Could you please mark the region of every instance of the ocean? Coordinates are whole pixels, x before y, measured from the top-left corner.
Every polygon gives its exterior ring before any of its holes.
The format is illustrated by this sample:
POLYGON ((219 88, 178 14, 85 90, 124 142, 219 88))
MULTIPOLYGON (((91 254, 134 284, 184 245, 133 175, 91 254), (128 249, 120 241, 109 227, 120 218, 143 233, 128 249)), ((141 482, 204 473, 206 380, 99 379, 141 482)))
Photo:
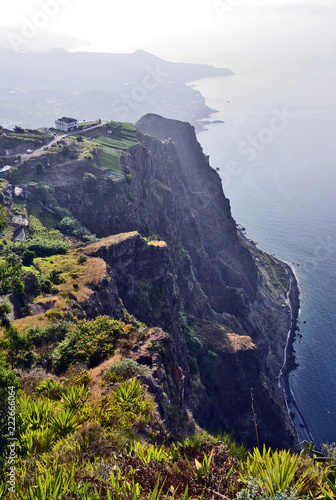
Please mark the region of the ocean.
POLYGON ((294 345, 298 367, 289 377, 291 390, 317 446, 336 441, 336 196, 336 74, 335 53, 313 49, 309 52, 273 53, 255 50, 248 53, 233 52, 224 54, 222 64, 236 72, 233 76, 199 80, 191 83, 202 93, 208 105, 219 112, 212 114, 206 130, 198 133, 198 138, 213 167, 218 169, 226 196, 230 199, 232 213, 237 223, 246 229, 246 235, 262 249, 291 264, 299 283, 301 307, 299 321, 300 330, 294 345))

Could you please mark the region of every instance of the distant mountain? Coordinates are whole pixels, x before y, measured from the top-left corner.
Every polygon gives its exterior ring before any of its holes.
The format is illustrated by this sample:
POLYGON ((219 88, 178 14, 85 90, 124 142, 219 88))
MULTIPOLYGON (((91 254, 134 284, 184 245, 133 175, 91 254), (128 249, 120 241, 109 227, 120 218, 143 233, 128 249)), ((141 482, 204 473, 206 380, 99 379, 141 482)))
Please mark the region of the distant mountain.
POLYGON ((25 37, 23 31, 23 27, 17 26, 0 26, 0 47, 16 50, 25 51, 44 52, 54 48, 55 47, 59 47, 65 50, 75 49, 89 44, 89 42, 85 40, 76 38, 69 35, 51 32, 39 29, 36 29, 36 34, 30 38, 25 37))
POLYGON ((80 119, 111 119, 127 121, 135 121, 148 112, 160 113, 170 118, 181 119, 195 123, 198 119, 209 115, 211 111, 205 104, 202 95, 185 84, 200 78, 231 75, 232 71, 226 68, 216 68, 210 65, 199 64, 172 63, 141 50, 128 54, 96 53, 80 52, 70 53, 60 48, 41 53, 31 52, 23 53, 8 49, 0 49, 0 64, 3 69, 0 87, 0 122, 7 125, 20 124, 38 127, 51 125, 58 115, 72 115, 80 119))

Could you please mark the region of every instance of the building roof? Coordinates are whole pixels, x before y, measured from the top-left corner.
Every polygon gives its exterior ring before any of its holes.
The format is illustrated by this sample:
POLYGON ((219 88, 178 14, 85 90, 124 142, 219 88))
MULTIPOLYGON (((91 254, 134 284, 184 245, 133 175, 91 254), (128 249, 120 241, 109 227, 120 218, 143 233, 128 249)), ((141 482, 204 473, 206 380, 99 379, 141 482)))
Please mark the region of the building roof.
POLYGON ((68 123, 77 122, 78 120, 73 118, 67 117, 63 117, 59 119, 58 120, 68 123))
POLYGON ((12 167, 13 166, 7 165, 2 168, 0 170, 1 174, 3 172, 5 172, 11 169, 12 167))

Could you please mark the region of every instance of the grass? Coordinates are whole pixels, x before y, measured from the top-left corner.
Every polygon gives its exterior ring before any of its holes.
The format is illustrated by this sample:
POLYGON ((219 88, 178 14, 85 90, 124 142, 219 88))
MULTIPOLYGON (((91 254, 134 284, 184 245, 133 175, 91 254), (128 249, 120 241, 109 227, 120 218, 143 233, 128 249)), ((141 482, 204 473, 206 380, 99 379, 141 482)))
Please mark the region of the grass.
POLYGON ((149 244, 148 245, 159 247, 167 247, 167 245, 165 241, 151 241, 147 243, 149 244))
MULTIPOLYGON (((96 258, 88 258, 85 264, 79 264, 78 259, 79 253, 76 252, 64 255, 55 255, 45 258, 36 258, 34 262, 36 267, 39 269, 43 278, 47 278, 51 271, 61 271, 61 277, 66 281, 57 285, 57 289, 64 295, 73 294, 74 290, 73 286, 74 282, 78 284, 78 291, 76 291, 76 298, 78 302, 86 301, 92 293, 92 287, 96 287, 107 274, 107 265, 102 259, 96 258)), ((34 302, 39 302, 46 297, 39 295, 34 302)))
POLYGON ((140 235, 135 231, 131 231, 133 232, 125 233, 121 233, 114 235, 110 236, 99 241, 91 244, 86 247, 85 250, 86 253, 90 253, 95 252, 102 248, 115 244, 117 244, 130 238, 132 238, 137 235, 140 235))
MULTIPOLYGON (((28 208, 30 217, 30 221, 33 216, 35 220, 39 220, 40 222, 39 228, 42 230, 45 228, 49 230, 51 229, 55 229, 59 223, 59 219, 54 215, 50 212, 45 210, 42 211, 42 214, 40 214, 40 205, 37 204, 39 203, 34 202, 29 204, 28 208)), ((30 224, 32 224, 31 221, 30 224)))
POLYGON ((112 170, 112 171, 120 173, 121 172, 120 167, 120 163, 119 156, 115 153, 111 149, 107 147, 103 147, 103 150, 101 155, 97 161, 96 162, 96 163, 101 169, 106 170, 104 169, 112 170))

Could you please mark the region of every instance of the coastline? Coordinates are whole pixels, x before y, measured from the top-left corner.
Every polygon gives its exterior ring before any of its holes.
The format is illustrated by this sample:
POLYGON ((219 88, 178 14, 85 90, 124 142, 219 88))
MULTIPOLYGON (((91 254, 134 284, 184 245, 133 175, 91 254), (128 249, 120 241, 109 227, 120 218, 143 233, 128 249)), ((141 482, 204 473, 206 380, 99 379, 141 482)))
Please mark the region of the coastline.
POLYGON ((285 269, 290 281, 289 289, 287 294, 287 298, 289 303, 291 318, 291 322, 286 344, 284 355, 284 363, 281 369, 278 379, 279 386, 285 397, 286 404, 289 415, 297 434, 300 446, 303 441, 313 442, 313 438, 310 432, 293 394, 290 388, 289 379, 289 374, 296 369, 297 365, 295 357, 294 343, 298 329, 298 320, 300 308, 300 291, 297 279, 291 266, 286 262, 276 259, 285 269))
MULTIPOLYGON (((272 255, 272 258, 281 266, 285 269, 290 282, 287 294, 287 298, 290 310, 290 327, 288 332, 284 354, 284 361, 278 377, 278 386, 283 393, 289 417, 296 432, 298 444, 302 449, 302 442, 306 440, 309 444, 314 440, 312 435, 301 412, 290 387, 289 380, 289 374, 297 368, 294 347, 294 343, 296 335, 299 330, 298 325, 298 321, 300 309, 300 291, 297 278, 294 271, 288 262, 283 261, 272 255)), ((254 242, 248 238, 240 228, 237 228, 239 236, 250 246, 255 247, 262 252, 265 252, 258 248, 254 242)))

